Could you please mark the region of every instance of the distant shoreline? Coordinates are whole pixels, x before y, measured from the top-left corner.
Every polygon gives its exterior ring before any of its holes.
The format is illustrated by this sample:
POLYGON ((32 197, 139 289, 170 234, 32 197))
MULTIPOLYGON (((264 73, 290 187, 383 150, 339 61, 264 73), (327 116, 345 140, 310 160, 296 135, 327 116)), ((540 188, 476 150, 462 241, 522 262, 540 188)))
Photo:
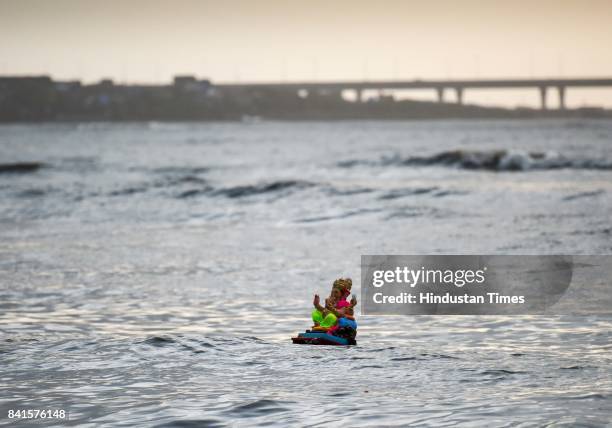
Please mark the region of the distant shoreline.
POLYGON ((81 122, 141 122, 146 121, 169 122, 205 122, 216 121, 233 122, 267 120, 286 121, 417 120, 502 119, 612 119, 612 110, 599 107, 561 108, 554 109, 519 107, 514 108, 490 107, 458 102, 430 101, 419 101, 411 99, 398 99, 384 94, 365 100, 352 101, 344 98, 340 90, 312 90, 306 93, 293 87, 257 86, 216 86, 206 80, 197 80, 192 77, 176 77, 173 84, 164 86, 118 85, 108 79, 88 86, 76 81, 55 81, 47 76, 27 77, 0 77, 0 123, 81 122))
POLYGON ((364 117, 354 118, 348 117, 338 118, 328 117, 324 118, 316 117, 270 117, 211 119, 125 119, 85 118, 42 120, 30 120, 0 121, 0 126, 9 125, 40 125, 63 124, 150 124, 158 123, 163 124, 176 124, 187 123, 191 124, 222 123, 240 123, 249 124, 279 122, 289 123, 294 122, 361 122, 365 121, 396 122, 428 122, 459 121, 465 122, 476 121, 510 121, 525 122, 546 120, 547 121, 581 120, 603 121, 612 120, 612 111, 606 115, 594 116, 576 115, 554 116, 533 116, 529 117, 505 116, 438 117, 425 117, 421 118, 407 117, 364 117))

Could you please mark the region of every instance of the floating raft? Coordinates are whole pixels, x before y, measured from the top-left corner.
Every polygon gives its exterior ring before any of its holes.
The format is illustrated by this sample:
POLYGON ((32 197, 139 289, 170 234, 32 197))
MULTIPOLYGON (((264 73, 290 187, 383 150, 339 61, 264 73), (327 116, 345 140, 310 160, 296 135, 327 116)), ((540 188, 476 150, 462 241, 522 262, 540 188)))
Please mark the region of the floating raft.
POLYGON ((295 344, 318 345, 330 345, 343 346, 356 345, 356 341, 336 336, 322 332, 315 332, 305 331, 307 332, 298 334, 298 337, 293 337, 291 341, 295 344))

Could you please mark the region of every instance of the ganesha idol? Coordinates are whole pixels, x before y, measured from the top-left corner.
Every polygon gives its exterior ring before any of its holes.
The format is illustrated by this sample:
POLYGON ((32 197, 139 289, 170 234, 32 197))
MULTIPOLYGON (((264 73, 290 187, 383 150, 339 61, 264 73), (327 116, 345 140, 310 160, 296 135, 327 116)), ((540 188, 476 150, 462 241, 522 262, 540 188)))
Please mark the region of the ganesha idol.
POLYGON ((351 295, 352 281, 350 278, 340 278, 334 281, 330 295, 325 300, 325 305, 321 306, 319 295, 314 296, 313 304, 315 308, 312 313, 313 327, 309 330, 292 339, 294 343, 307 344, 352 345, 356 344, 355 338, 357 331, 357 326, 354 316, 354 308, 357 304, 357 300, 354 295, 349 302, 347 299, 351 295))

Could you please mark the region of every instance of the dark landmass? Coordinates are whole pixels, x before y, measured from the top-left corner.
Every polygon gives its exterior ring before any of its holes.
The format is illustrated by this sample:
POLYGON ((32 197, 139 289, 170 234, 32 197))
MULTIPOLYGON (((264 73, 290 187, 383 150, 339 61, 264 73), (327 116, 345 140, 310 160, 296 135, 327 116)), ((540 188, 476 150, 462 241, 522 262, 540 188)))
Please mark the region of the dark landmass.
POLYGON ((0 77, 0 122, 107 121, 191 121, 242 120, 250 118, 285 120, 411 119, 502 118, 526 119, 531 118, 612 118, 612 111, 601 108, 588 108, 549 110, 526 108, 506 109, 454 103, 396 100, 390 95, 358 102, 344 99, 341 92, 326 90, 302 92, 276 85, 235 85, 215 85, 207 80, 198 80, 189 76, 177 76, 172 85, 116 85, 110 80, 103 80, 98 83, 85 85, 78 81, 55 81, 47 76, 29 77, 0 77))

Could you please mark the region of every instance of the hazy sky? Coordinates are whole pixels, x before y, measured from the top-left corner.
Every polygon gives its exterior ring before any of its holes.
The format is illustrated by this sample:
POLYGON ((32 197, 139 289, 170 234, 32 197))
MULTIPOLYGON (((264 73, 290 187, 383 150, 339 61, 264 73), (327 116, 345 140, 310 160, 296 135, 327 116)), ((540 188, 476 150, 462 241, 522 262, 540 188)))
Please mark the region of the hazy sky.
MULTIPOLYGON (((583 76, 612 76, 612 0, 501 1, 497 0, 414 1, 254 0, 240 1, 144 0, 0 0, 0 74, 50 74, 57 79, 77 78, 92 82, 105 77, 128 82, 167 82, 176 73, 187 73, 217 81, 312 80, 345 79, 349 80, 374 79, 583 76)), ((526 91, 466 93, 467 101, 531 104, 537 101, 537 93, 526 91)), ((612 90, 569 90, 569 104, 595 103, 612 105, 612 90)))

